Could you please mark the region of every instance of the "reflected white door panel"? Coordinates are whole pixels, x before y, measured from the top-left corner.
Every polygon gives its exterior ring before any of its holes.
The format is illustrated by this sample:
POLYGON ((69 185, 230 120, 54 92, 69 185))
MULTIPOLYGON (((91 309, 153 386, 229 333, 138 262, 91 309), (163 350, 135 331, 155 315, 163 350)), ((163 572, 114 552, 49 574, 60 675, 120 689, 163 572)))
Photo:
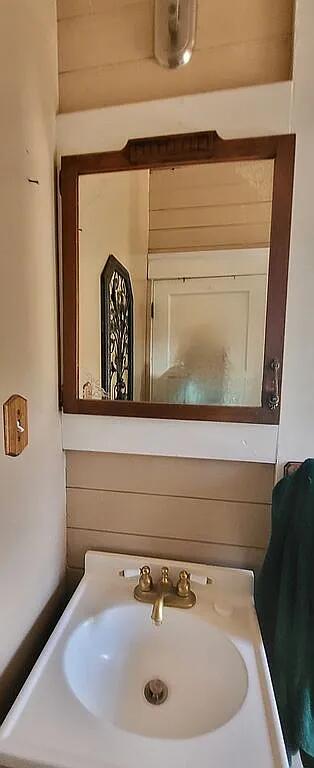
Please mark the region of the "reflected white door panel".
POLYGON ((267 275, 245 275, 244 276, 156 280, 153 285, 154 317, 152 322, 151 399, 158 402, 259 406, 261 399, 267 282, 267 275))

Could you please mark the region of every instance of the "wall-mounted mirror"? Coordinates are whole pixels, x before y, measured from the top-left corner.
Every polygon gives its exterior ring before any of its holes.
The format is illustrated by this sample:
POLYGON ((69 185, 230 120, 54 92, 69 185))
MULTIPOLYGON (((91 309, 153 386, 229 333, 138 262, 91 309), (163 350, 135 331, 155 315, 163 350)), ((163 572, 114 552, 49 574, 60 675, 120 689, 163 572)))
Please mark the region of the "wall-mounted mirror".
POLYGON ((176 403, 257 406, 261 404, 274 160, 259 160, 133 171, 84 175, 79 178, 79 344, 80 397, 176 403))
POLYGON ((294 136, 227 142, 212 134, 205 134, 208 140, 194 144, 191 136, 160 139, 129 143, 121 152, 63 158, 62 171, 64 289, 64 356, 65 409, 82 412, 274 422, 278 421, 291 206, 294 136), (182 158, 182 137, 187 145, 182 158))

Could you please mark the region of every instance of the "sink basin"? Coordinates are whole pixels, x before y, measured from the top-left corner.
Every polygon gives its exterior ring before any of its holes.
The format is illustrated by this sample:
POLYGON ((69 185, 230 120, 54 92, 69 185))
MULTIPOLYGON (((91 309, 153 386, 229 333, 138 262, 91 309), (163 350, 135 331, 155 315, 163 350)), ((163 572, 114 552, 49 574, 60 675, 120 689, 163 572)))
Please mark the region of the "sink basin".
POLYGON ((270 678, 253 602, 253 575, 251 571, 110 553, 90 552, 86 554, 84 576, 0 730, 0 764, 13 768, 120 768, 231 768, 289 768, 270 678), (187 610, 165 606, 162 626, 155 627, 151 620, 151 606, 134 600, 133 592, 139 567, 145 563, 150 566, 154 583, 160 576, 161 566, 168 565, 174 584, 184 566, 193 574, 192 584, 197 598, 195 606, 187 610))
POLYGON ((213 731, 228 722, 240 708, 246 696, 248 685, 247 669, 242 656, 231 641, 219 630, 197 617, 192 620, 188 612, 166 608, 164 622, 159 628, 153 625, 149 617, 151 608, 134 604, 110 608, 82 623, 72 634, 65 649, 64 662, 65 675, 72 690, 81 703, 97 718, 108 721, 119 728, 148 737, 175 739, 187 739, 213 731), (144 696, 145 683, 157 677, 167 685, 168 696, 165 702, 157 707, 147 702, 144 696))

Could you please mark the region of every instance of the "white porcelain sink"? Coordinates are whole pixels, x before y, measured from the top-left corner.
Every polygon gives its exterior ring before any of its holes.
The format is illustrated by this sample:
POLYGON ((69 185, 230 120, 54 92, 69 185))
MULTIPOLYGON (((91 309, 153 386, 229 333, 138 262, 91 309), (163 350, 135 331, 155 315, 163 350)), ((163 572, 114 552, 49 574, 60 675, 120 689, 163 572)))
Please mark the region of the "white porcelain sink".
POLYGON ((269 674, 253 603, 253 574, 247 571, 94 552, 86 554, 85 575, 4 723, 0 729, 0 765, 11 768, 170 768, 288 768, 287 760, 269 674), (144 562, 151 566, 154 581, 159 577, 161 565, 167 565, 174 582, 183 565, 205 583, 192 585, 197 597, 196 606, 187 610, 165 607, 162 626, 156 627, 151 622, 151 605, 136 602, 132 594, 137 579, 126 579, 119 574, 125 569, 138 569, 144 562), (156 706, 144 696, 145 685, 157 679, 161 680, 162 700, 156 706))
POLYGON ((154 738, 186 739, 210 732, 226 723, 239 710, 247 694, 248 677, 244 660, 232 642, 220 631, 198 617, 192 618, 188 611, 168 610, 162 627, 155 627, 143 612, 143 607, 135 603, 111 608, 83 622, 70 637, 65 652, 65 674, 71 688, 81 703, 96 717, 124 730, 154 738), (156 677, 167 684, 168 696, 165 702, 157 708, 145 700, 144 693, 145 684, 156 677))

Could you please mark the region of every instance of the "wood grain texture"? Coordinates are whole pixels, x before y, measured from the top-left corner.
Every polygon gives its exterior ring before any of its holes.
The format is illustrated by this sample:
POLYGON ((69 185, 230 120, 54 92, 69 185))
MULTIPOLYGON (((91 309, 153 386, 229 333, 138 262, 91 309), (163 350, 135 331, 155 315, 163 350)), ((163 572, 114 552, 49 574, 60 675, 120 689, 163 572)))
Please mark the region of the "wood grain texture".
MULTIPOLYGON (((97 549, 204 562, 221 563, 244 567, 258 567, 262 562, 270 531, 270 504, 274 473, 274 467, 270 465, 235 462, 105 454, 85 452, 67 452, 67 512, 68 534, 68 567, 81 570, 86 549, 97 549)), ((80 573, 76 571, 72 574, 74 585, 80 573)))
POLYGON ((61 111, 70 111, 193 93, 285 80, 291 78, 292 50, 293 0, 253 0, 249 3, 245 0, 211 0, 199 0, 196 47, 191 63, 176 72, 165 71, 153 60, 153 0, 58 0, 58 20, 60 91, 61 111))
POLYGON ((4 440, 5 454, 13 457, 19 456, 28 445, 28 402, 22 395, 13 395, 3 405, 4 440))

